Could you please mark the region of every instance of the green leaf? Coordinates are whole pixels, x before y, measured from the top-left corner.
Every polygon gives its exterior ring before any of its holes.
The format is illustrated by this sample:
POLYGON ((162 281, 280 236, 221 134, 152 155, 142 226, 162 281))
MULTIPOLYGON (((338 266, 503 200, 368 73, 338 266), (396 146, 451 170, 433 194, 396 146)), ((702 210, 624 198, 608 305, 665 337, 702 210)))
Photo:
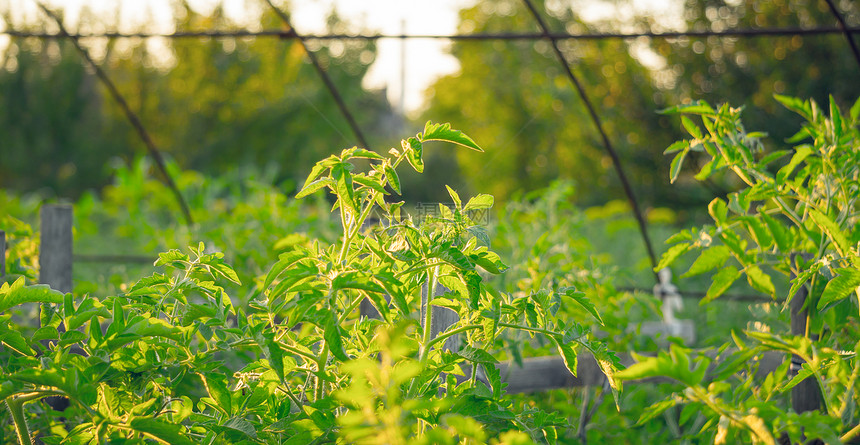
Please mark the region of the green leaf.
POLYGON ((442 141, 454 143, 483 153, 483 149, 469 137, 460 131, 452 129, 449 123, 434 124, 429 120, 425 125, 425 127, 420 139, 424 142, 433 140, 438 141, 442 141))
POLYGON ((696 259, 687 272, 682 275, 683 278, 694 276, 704 273, 723 265, 731 256, 731 250, 725 246, 720 245, 718 246, 713 246, 702 251, 698 258, 696 259))
POLYGON ((31 349, 26 340, 21 333, 16 330, 10 330, 4 327, 0 326, 0 343, 4 344, 11 349, 23 355, 30 356, 34 356, 35 352, 31 349))
POLYGON ((692 122, 689 118, 685 116, 681 116, 682 125, 687 131, 691 135, 695 138, 701 140, 703 136, 699 127, 692 122))
POLYGON ((264 288, 268 288, 281 273, 300 260, 307 257, 307 253, 301 250, 291 250, 293 251, 286 252, 279 255, 279 259, 271 268, 264 281, 264 288))
POLYGON ((840 300, 848 296, 850 292, 855 291, 860 284, 860 270, 853 268, 842 268, 834 270, 839 274, 835 278, 831 279, 827 284, 816 307, 820 310, 832 302, 840 300))
POLYGON ((296 199, 300 199, 313 193, 324 187, 328 187, 333 188, 334 182, 330 178, 326 177, 310 183, 304 186, 296 195, 296 199))
POLYGON ((689 149, 690 145, 688 140, 679 140, 674 143, 664 150, 663 154, 669 154, 677 152, 683 149, 689 149))
POLYGON ((659 263, 654 269, 654 271, 658 271, 670 265, 679 257, 685 253, 691 248, 690 244, 684 243, 680 243, 672 246, 663 254, 659 263))
POLYGON ((798 98, 776 94, 773 97, 784 106, 789 109, 799 114, 806 119, 810 121, 813 119, 811 107, 808 101, 804 101, 798 98))
POLYGON ((424 168, 423 155, 423 146, 420 140, 414 137, 411 137, 402 141, 402 144, 407 160, 416 172, 422 173, 424 168))
POLYGON ((666 364, 667 359, 661 356, 657 357, 647 357, 632 353, 633 357, 637 360, 637 362, 620 371, 616 372, 615 377, 621 380, 637 380, 666 375, 671 372, 672 363, 668 362, 671 367, 666 364))
POLYGON ((133 417, 129 423, 130 428, 143 434, 155 438, 164 443, 172 445, 194 445, 194 442, 187 438, 187 433, 182 426, 166 422, 149 417, 133 417))
POLYGON ((770 276, 763 271, 756 265, 750 265, 745 270, 748 280, 748 281, 753 288, 759 291, 767 294, 771 296, 775 296, 775 289, 770 276))
POLYGON ((705 115, 714 115, 715 111, 708 103, 702 100, 700 100, 693 103, 684 105, 678 105, 657 111, 662 114, 678 114, 683 113, 705 115))
POLYGON ((709 213, 713 220, 718 223, 718 226, 726 224, 728 213, 728 208, 724 200, 719 198, 715 198, 709 203, 708 208, 709 213))
POLYGON ((383 166, 385 176, 387 180, 393 191, 399 195, 401 194, 401 185, 399 177, 397 173, 393 167, 387 162, 383 166))
POLYGON ((776 177, 777 183, 784 183, 788 177, 795 169, 799 165, 810 155, 812 154, 812 148, 807 145, 798 146, 795 153, 789 163, 778 171, 776 177))
POLYGON ((355 182, 363 186, 369 187, 378 192, 384 194, 389 194, 384 188, 380 181, 375 178, 370 177, 363 175, 354 175, 352 179, 355 182))
POLYGON ((232 414, 232 401, 230 392, 226 381, 227 377, 223 375, 215 373, 197 373, 203 381, 205 388, 208 393, 210 398, 216 402, 218 408, 228 415, 232 414))
POLYGON ((578 364, 578 355, 575 347, 576 343, 570 344, 563 343, 561 338, 557 338, 557 336, 549 336, 554 341, 566 367, 571 374, 575 377, 577 376, 578 364))
POLYGON ((190 261, 189 255, 183 253, 177 249, 172 249, 166 252, 159 253, 159 258, 155 261, 154 266, 158 266, 169 265, 184 270, 190 261))
POLYGON ((810 208, 808 209, 809 215, 818 227, 832 240, 837 251, 842 257, 846 256, 850 249, 850 244, 840 228, 834 221, 827 216, 814 209, 810 208))
POLYGON ((385 158, 379 154, 373 151, 362 148, 356 148, 352 153, 351 157, 356 158, 370 159, 377 160, 384 160, 385 158))
POLYGON ((860 97, 858 97, 854 104, 851 108, 849 113, 851 120, 852 126, 858 124, 858 120, 860 120, 860 97))
POLYGON ((222 276, 228 280, 238 285, 241 285, 241 281, 233 268, 224 262, 220 259, 216 259, 206 263, 206 264, 218 274, 222 276))
POLYGON ((462 208, 462 202, 457 192, 452 189, 447 185, 445 186, 448 192, 450 197, 451 197, 456 209, 458 210, 462 208))
POLYGON ((492 208, 494 201, 494 197, 491 195, 483 194, 479 194, 479 195, 472 197, 467 203, 463 209, 465 211, 487 209, 492 208))
POLYGON ((499 361, 488 352, 482 349, 475 348, 470 346, 464 346, 455 354, 473 363, 490 364, 496 365, 499 361))
POLYGON ((741 273, 737 268, 729 266, 722 269, 716 274, 713 276, 711 285, 708 289, 704 298, 700 302, 700 304, 705 304, 720 296, 740 277, 741 273))
POLYGON ((672 161, 670 167, 670 183, 674 183, 680 174, 683 162, 689 150, 688 149, 684 149, 675 156, 672 161))
POLYGON ((347 288, 379 293, 383 293, 386 291, 383 287, 372 280, 372 276, 363 272, 353 271, 344 272, 336 276, 332 281, 332 289, 334 290, 347 288))
POLYGON ((226 422, 220 426, 236 431, 256 440, 257 439, 257 435, 256 431, 251 423, 244 419, 240 417, 232 417, 226 422))
POLYGON ((64 294, 58 291, 52 289, 46 285, 40 285, 24 286, 25 281, 23 277, 19 277, 13 284, 3 283, 0 287, 0 313, 4 312, 9 309, 15 306, 26 303, 49 303, 58 304, 63 302, 64 294))
POLYGON ((344 349, 343 340, 342 338, 343 334, 338 323, 334 316, 329 316, 327 318, 324 330, 324 338, 329 349, 336 358, 343 361, 348 361, 349 359, 344 349))
POLYGON ((575 301, 584 308, 602 325, 604 325, 604 323, 594 304, 587 298, 583 292, 578 292, 574 287, 564 288, 558 290, 575 301))

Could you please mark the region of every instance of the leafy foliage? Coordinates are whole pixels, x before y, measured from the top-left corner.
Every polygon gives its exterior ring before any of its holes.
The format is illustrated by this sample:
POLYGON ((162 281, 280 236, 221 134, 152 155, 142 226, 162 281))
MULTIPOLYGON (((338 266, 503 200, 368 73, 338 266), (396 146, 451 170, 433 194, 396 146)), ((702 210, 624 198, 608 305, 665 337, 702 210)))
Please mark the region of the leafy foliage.
POLYGON ((806 332, 801 335, 779 335, 760 325, 745 332, 751 345, 738 338, 718 351, 722 362, 711 374, 704 371, 711 357, 676 348, 669 353, 642 359, 618 375, 623 380, 666 375, 682 383, 687 389, 654 408, 649 417, 679 403, 687 404, 684 410, 704 410, 709 424, 717 427, 710 434, 714 443, 728 443, 745 438, 756 443, 773 443, 782 436, 795 442, 805 435, 836 443, 854 439, 860 430, 855 419, 858 323, 858 267, 857 208, 858 192, 860 99, 845 116, 831 97, 828 113, 813 102, 776 95, 778 101, 807 121, 788 142, 798 144, 792 149, 767 153, 761 141, 763 134, 745 131, 740 119, 741 110, 725 105, 715 108, 704 102, 670 108, 667 112, 681 114, 685 127, 693 138, 671 147, 679 164, 689 150, 700 152, 707 160, 696 175, 701 181, 720 171, 729 171, 746 183, 746 188, 710 202, 709 212, 715 224, 681 232, 668 241, 674 243, 660 263, 672 263, 688 249, 701 252, 687 274, 705 273, 718 267, 703 305, 718 297, 740 276, 745 276, 752 289, 782 300, 785 314, 793 299, 805 297, 806 332), (785 406, 789 390, 807 378, 817 383, 823 405, 820 412, 795 413, 785 406), (787 375, 784 365, 760 380, 757 376, 755 359, 770 350, 792 354, 803 361, 795 376, 787 375), (785 283, 779 296, 774 280, 779 273, 785 283), (687 116, 698 116, 702 129, 687 116))
POLYGON ((481 242, 486 236, 469 214, 493 205, 492 197, 481 194, 464 202, 450 187, 451 207, 441 205, 439 215, 417 222, 400 210, 403 203, 385 201, 396 187, 396 169, 405 161, 419 170, 425 142, 445 141, 480 150, 474 141, 447 125, 427 124, 424 132, 406 140, 389 157, 354 147, 318 162, 298 196, 326 189, 334 196, 334 208, 340 215, 342 235, 334 244, 318 239, 288 244, 265 275, 250 278, 257 288, 248 304, 237 304, 228 289, 242 289, 249 281, 226 263, 223 255, 201 243, 186 253, 174 249, 160 254, 155 266, 160 270, 103 299, 57 294, 19 280, 0 289, 0 307, 7 310, 6 321, 27 301, 42 303, 40 326, 28 340, 16 330, 0 331, 0 339, 7 348, 0 356, 2 398, 7 401, 19 432, 35 428, 46 443, 133 440, 166 443, 260 443, 344 440, 392 443, 456 443, 465 440, 517 443, 555 440, 568 425, 566 419, 507 399, 496 363, 497 339, 511 331, 548 338, 574 373, 579 350, 590 350, 612 382, 619 360, 586 326, 603 320, 590 300, 572 287, 539 290, 522 296, 500 292, 487 284, 484 277, 506 270, 499 256, 481 242), (30 410, 44 411, 32 401, 56 394, 70 399, 62 422, 34 417, 30 410), (562 319, 561 307, 575 303, 592 318, 584 323, 562 319), (441 310, 454 311, 459 319, 435 332, 433 319, 441 310), (359 316, 358 308, 365 299, 380 313, 378 320, 359 316), (356 172, 356 159, 371 160, 368 172, 356 172), (379 227, 366 224, 372 215, 380 221, 379 227))

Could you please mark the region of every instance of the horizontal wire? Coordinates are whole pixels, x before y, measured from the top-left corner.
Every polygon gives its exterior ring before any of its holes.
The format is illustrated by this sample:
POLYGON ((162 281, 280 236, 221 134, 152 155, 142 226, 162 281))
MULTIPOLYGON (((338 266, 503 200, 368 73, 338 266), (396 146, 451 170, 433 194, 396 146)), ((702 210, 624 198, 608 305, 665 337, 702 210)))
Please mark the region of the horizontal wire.
MULTIPOLYGON (((301 39, 306 40, 371 40, 394 39, 434 39, 457 40, 539 40, 548 38, 561 40, 633 39, 642 37, 651 38, 708 37, 739 37, 817 35, 853 33, 860 33, 860 27, 821 27, 815 28, 777 27, 779 28, 741 29, 717 31, 686 31, 615 33, 588 33, 578 34, 553 32, 548 35, 540 33, 512 33, 442 34, 438 35, 432 34, 302 34, 301 39)), ((256 31, 246 30, 233 30, 219 31, 215 30, 179 31, 171 33, 143 32, 122 33, 118 32, 90 33, 71 33, 67 36, 61 33, 26 31, 8 29, 0 31, 0 35, 23 38, 55 39, 70 38, 80 39, 103 38, 167 38, 172 39, 195 38, 231 38, 254 37, 274 37, 286 39, 295 39, 300 38, 294 30, 269 29, 256 31)))

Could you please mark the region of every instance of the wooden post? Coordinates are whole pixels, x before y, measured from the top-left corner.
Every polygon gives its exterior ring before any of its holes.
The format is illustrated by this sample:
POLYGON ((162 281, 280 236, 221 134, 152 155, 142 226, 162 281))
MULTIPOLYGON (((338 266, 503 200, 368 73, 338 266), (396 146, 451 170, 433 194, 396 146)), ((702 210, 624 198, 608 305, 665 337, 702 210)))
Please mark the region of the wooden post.
POLYGON ((72 206, 65 204, 49 204, 42 207, 40 213, 40 228, 41 232, 39 261, 40 265, 40 274, 39 281, 60 292, 67 293, 72 291, 72 206))
MULTIPOLYGON (((40 269, 39 282, 61 292, 67 293, 72 291, 72 206, 65 204, 48 204, 43 206, 40 211, 40 251, 39 255, 40 269)), ((46 404, 56 411, 62 412, 70 405, 69 399, 63 396, 51 396, 43 399, 46 404)), ((63 324, 57 327, 60 332, 65 332, 63 324)))
MULTIPOLYGON (((816 411, 821 409, 821 397, 819 385, 815 380, 815 376, 810 376, 802 381, 793 388, 791 394, 792 407, 796 413, 801 414, 808 411, 816 411)), ((803 285, 793 297, 790 304, 790 320, 791 334, 795 336, 806 336, 807 320, 808 311, 804 306, 807 300, 808 290, 803 285)), ((792 355, 791 362, 789 370, 790 378, 796 377, 804 362, 798 355, 792 355)), ((809 335, 812 340, 818 339, 816 335, 809 335)))

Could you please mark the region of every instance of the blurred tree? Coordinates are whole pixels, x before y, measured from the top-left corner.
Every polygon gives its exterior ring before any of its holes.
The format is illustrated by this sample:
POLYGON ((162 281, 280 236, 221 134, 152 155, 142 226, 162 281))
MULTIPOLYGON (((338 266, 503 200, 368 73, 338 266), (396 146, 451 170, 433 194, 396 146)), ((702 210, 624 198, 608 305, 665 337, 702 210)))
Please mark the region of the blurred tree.
MULTIPOLYGON (((453 44, 451 52, 460 60, 461 73, 439 79, 428 93, 429 107, 425 114, 434 120, 458 122, 487 149, 488 154, 456 153, 470 188, 493 193, 502 200, 516 190, 544 187, 556 178, 573 179, 578 183, 577 200, 584 204, 601 203, 611 199, 625 199, 620 184, 605 150, 581 100, 564 72, 547 41, 462 41, 453 44)), ((668 120, 654 113, 653 90, 648 70, 631 55, 631 43, 619 40, 565 41, 560 43, 568 61, 581 81, 603 122, 604 127, 621 158, 640 199, 646 203, 673 201, 681 199, 666 187, 662 151, 672 140, 668 120)), ((495 0, 480 3, 460 12, 459 32, 531 32, 538 30, 533 18, 518 0, 495 0)), ((587 33, 591 26, 582 21, 568 4, 536 2, 552 30, 587 33)))
MULTIPOLYGON (((180 39, 168 42, 170 54, 154 54, 143 41, 108 41, 103 66, 160 147, 185 167, 216 175, 226 170, 249 164, 269 168, 274 165, 281 181, 300 182, 318 159, 356 144, 356 140, 297 41, 270 38, 248 39, 180 39)), ((0 71, 0 92, 8 105, 0 113, 0 134, 11 135, 3 138, 0 186, 27 190, 46 185, 63 196, 74 197, 83 190, 105 184, 109 173, 104 161, 117 154, 129 159, 143 147, 120 111, 82 65, 71 44, 15 39, 5 55, 5 68, 0 71)), ((309 42, 367 135, 373 135, 371 145, 386 139, 387 120, 394 118, 383 91, 368 92, 361 87, 362 78, 375 57, 375 44, 363 41, 329 42, 322 45, 309 42)), ((237 27, 217 8, 210 14, 202 15, 183 2, 175 5, 176 30, 233 29, 237 27)), ((347 32, 345 22, 332 12, 328 22, 328 32, 347 32)), ((281 24, 271 11, 265 11, 261 19, 263 28, 278 28, 281 24)))

